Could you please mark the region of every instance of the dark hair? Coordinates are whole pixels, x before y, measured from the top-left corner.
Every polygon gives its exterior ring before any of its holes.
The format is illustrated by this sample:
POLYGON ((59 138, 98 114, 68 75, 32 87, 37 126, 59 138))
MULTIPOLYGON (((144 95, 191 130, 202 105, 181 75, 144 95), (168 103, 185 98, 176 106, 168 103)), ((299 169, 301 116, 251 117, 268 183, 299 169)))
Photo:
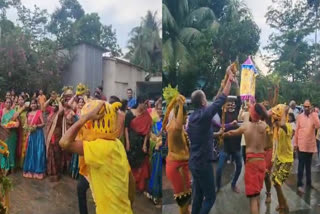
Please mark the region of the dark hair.
POLYGON ((202 106, 203 96, 203 92, 200 90, 196 90, 198 91, 194 91, 192 94, 191 98, 191 102, 194 106, 196 108, 200 108, 202 106))
POLYGON ((125 112, 127 110, 128 102, 126 99, 122 99, 124 100, 121 100, 122 105, 120 109, 121 111, 125 112))
POLYGON ((99 88, 103 93, 103 86, 98 86, 98 90, 99 88))
POLYGON ((289 121, 290 122, 294 122, 296 121, 295 118, 294 114, 292 113, 287 114, 290 115, 288 116, 291 117, 293 119, 290 121, 290 119, 289 117, 289 121))
POLYGON ((130 88, 126 90, 129 91, 133 92, 134 91, 130 88))
POLYGON ((162 107, 162 97, 158 98, 154 104, 154 107, 157 108, 157 105, 161 105, 161 109, 162 107))
POLYGON ((148 100, 146 96, 138 96, 136 101, 136 105, 132 108, 135 109, 137 108, 139 104, 143 104, 144 102, 148 100))
POLYGON ((38 110, 38 102, 36 98, 32 98, 30 102, 30 105, 28 109, 29 114, 32 110, 31 105, 33 101, 36 103, 37 107, 38 110))
MULTIPOLYGON (((100 99, 101 99, 102 95, 102 93, 100 91, 96 90, 95 89, 94 96, 95 98, 100 99)), ((97 89, 98 89, 98 88, 97 87, 97 89)), ((99 88, 99 90, 100 90, 100 89, 99 88)))
POLYGON ((13 102, 11 98, 6 98, 5 101, 6 103, 8 99, 9 100, 11 104, 10 106, 14 105, 13 104, 13 102))
POLYGON ((138 96, 137 98, 137 102, 136 100, 137 104, 142 104, 146 101, 148 100, 146 96, 138 96))
POLYGON ((109 103, 111 104, 115 102, 120 102, 120 99, 116 96, 110 96, 109 103))
MULTIPOLYGON (((39 91, 37 90, 33 93, 32 98, 35 93, 37 98, 39 95, 39 91)), ((32 100, 31 99, 31 101, 32 101, 32 100)))
POLYGON ((262 104, 255 104, 254 108, 255 108, 256 113, 262 118, 260 119, 267 121, 269 117, 266 109, 262 104))
POLYGON ((33 98, 32 100, 31 98, 30 104, 34 101, 37 105, 38 103, 37 99, 33 98))
POLYGON ((84 104, 85 102, 85 101, 83 97, 78 97, 78 102, 79 104, 80 100, 83 100, 84 104))
POLYGON ((19 100, 20 96, 23 100, 25 100, 24 96, 20 94, 18 97, 19 100))

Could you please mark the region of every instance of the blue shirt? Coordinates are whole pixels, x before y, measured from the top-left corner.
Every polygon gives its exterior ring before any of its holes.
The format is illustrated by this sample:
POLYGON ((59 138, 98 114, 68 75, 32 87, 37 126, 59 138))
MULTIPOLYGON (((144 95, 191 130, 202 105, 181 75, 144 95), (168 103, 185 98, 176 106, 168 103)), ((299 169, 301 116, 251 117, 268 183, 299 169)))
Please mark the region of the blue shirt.
POLYGON ((133 108, 136 104, 136 99, 134 98, 130 98, 132 99, 128 100, 128 106, 129 108, 133 108))
POLYGON ((187 132, 189 137, 190 143, 190 155, 189 164, 190 168, 199 168, 206 165, 213 160, 213 130, 212 119, 215 114, 221 109, 225 102, 227 97, 223 94, 217 98, 210 106, 200 108, 195 110, 190 116, 188 122, 188 127, 187 132))

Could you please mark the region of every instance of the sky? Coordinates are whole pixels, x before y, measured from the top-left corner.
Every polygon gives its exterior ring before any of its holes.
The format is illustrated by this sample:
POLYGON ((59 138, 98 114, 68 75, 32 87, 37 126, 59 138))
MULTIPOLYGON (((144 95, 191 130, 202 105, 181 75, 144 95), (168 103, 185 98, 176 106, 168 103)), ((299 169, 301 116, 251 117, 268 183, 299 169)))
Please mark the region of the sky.
MULTIPOLYGON (((128 35, 132 28, 140 24, 141 17, 145 15, 148 10, 157 11, 159 20, 161 20, 162 5, 161 0, 78 0, 86 12, 87 13, 97 12, 99 14, 102 23, 108 25, 112 24, 117 33, 118 43, 122 49, 126 50, 128 35)), ((244 0, 251 11, 255 21, 261 30, 260 50, 267 45, 268 37, 272 31, 266 23, 265 15, 267 11, 268 6, 272 4, 272 0, 244 0)), ((36 5, 42 9, 47 9, 50 14, 60 5, 58 0, 52 0, 48 1, 40 0, 21 0, 24 5, 29 8, 33 8, 33 5, 36 5)), ((17 18, 15 10, 10 10, 8 13, 8 17, 14 21, 17 18)))
MULTIPOLYGON (((112 24, 113 28, 116 30, 118 43, 123 50, 123 52, 126 52, 126 48, 128 39, 129 39, 128 34, 130 33, 131 29, 139 25, 142 17, 146 15, 147 11, 150 10, 153 12, 157 11, 159 20, 163 19, 161 18, 162 9, 162 4, 160 0, 77 0, 82 6, 86 13, 91 13, 95 12, 99 14, 102 23, 106 25, 112 24)), ((59 0, 21 0, 22 4, 27 7, 32 9, 35 4, 42 9, 47 9, 48 12, 51 13, 60 6, 59 0)), ((16 10, 9 10, 7 16, 13 21, 17 20, 16 10)))
POLYGON ((266 22, 266 20, 265 15, 269 6, 272 5, 272 0, 244 0, 248 7, 250 9, 253 16, 254 20, 259 27, 261 31, 260 38, 260 50, 262 50, 262 48, 268 44, 268 38, 271 33, 272 33, 272 29, 270 28, 266 22))
POLYGON ((260 37, 260 48, 258 54, 254 58, 255 64, 264 75, 268 74, 269 70, 269 69, 266 64, 267 64, 265 60, 260 54, 260 53, 265 56, 266 52, 263 48, 268 44, 268 40, 269 36, 272 32, 272 30, 266 22, 266 20, 265 15, 269 6, 272 5, 272 0, 244 0, 251 12, 254 20, 260 29, 261 30, 260 37))

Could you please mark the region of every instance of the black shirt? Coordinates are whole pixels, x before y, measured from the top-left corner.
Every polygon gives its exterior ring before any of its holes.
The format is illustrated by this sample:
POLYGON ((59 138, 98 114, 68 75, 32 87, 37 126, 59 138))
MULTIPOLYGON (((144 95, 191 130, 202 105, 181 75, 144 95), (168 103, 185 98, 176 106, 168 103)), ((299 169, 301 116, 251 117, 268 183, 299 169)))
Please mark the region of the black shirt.
POLYGON ((187 132, 189 137, 190 143, 190 155, 189 164, 190 168, 198 168, 205 165, 209 163, 213 160, 213 126, 211 121, 213 117, 217 112, 223 105, 225 103, 226 97, 225 95, 221 95, 209 106, 197 109, 190 115, 188 125, 187 132))
MULTIPOLYGON (((224 152, 228 153, 239 152, 241 149, 241 140, 242 136, 236 136, 232 137, 224 138, 224 144, 223 146, 224 152)), ((241 100, 240 96, 238 96, 236 102, 236 107, 234 112, 228 112, 227 110, 225 117, 225 124, 230 123, 235 120, 238 120, 238 117, 241 106, 241 100)), ((232 126, 229 128, 226 127, 225 132, 239 128, 238 124, 234 126, 232 126)))

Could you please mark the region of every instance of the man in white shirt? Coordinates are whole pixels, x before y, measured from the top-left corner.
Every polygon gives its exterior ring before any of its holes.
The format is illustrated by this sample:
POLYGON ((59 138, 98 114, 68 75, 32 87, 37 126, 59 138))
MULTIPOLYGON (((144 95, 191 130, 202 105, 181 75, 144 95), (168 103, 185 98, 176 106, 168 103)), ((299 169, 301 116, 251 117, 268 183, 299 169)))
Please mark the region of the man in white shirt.
POLYGON ((297 115, 298 116, 300 112, 298 108, 296 108, 296 103, 293 99, 289 104, 290 108, 288 113, 293 113, 295 117, 295 119, 297 119, 297 115))

